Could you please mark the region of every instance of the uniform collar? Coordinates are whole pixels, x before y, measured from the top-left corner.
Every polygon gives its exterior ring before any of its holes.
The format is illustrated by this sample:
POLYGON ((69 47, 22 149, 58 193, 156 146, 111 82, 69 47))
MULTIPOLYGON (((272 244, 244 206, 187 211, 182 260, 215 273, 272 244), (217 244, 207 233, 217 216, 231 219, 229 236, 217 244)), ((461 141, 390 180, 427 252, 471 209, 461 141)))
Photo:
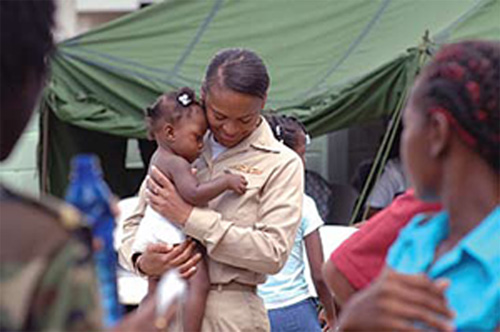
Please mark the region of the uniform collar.
POLYGON ((262 150, 267 152, 278 153, 280 152, 279 145, 280 143, 276 139, 273 134, 271 129, 265 118, 261 116, 261 122, 254 132, 246 139, 242 143, 248 140, 249 141, 245 143, 249 145, 249 146, 259 150, 262 150))
MULTIPOLYGON (((266 152, 275 153, 280 153, 280 144, 275 138, 269 125, 263 116, 261 116, 261 122, 253 132, 246 138, 235 146, 224 151, 217 159, 224 156, 234 155, 251 149, 255 149, 266 152)), ((212 156, 211 145, 209 142, 213 133, 209 133, 205 138, 205 147, 202 155, 206 162, 212 163, 212 156)))

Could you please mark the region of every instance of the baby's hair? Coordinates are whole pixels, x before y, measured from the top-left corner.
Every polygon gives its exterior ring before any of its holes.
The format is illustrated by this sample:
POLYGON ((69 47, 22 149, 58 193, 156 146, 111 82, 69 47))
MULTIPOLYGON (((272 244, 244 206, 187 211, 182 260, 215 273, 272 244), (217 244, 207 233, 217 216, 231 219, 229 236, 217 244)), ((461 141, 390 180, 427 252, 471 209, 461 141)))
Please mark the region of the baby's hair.
POLYGON ((274 113, 268 113, 264 115, 271 128, 272 132, 276 139, 281 142, 285 145, 292 149, 295 149, 297 142, 299 133, 303 133, 306 137, 306 144, 309 139, 309 136, 305 127, 298 119, 292 116, 281 115, 274 113))
POLYGON ((203 109, 200 103, 196 98, 195 92, 191 89, 187 87, 183 87, 176 91, 166 93, 160 96, 152 105, 147 107, 145 110, 146 123, 149 139, 154 139, 154 134, 162 120, 175 125, 178 121, 184 117, 189 117, 196 112, 203 112, 203 109))
POLYGON ((254 96, 261 98, 265 98, 270 83, 270 79, 265 65, 261 58, 255 53, 247 49, 235 48, 230 48, 218 52, 211 61, 207 69, 203 85, 204 92, 208 92, 213 86, 217 86, 227 88, 233 91, 254 96))
POLYGON ((426 113, 439 112, 445 115, 463 142, 474 149, 498 172, 500 168, 500 103, 499 99, 500 89, 500 43, 485 41, 467 41, 445 46, 439 51, 429 65, 424 69, 418 90, 418 98, 422 100, 426 113))

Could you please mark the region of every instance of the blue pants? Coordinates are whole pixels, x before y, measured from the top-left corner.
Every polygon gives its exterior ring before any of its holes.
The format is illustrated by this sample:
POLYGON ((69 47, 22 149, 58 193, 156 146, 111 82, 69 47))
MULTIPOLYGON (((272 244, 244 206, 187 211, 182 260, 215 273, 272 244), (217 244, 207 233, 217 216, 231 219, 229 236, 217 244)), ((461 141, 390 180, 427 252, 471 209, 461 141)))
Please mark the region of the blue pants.
POLYGON ((272 332, 317 332, 315 331, 321 332, 321 328, 317 316, 316 306, 314 301, 311 297, 295 304, 283 308, 268 310, 268 314, 272 332))

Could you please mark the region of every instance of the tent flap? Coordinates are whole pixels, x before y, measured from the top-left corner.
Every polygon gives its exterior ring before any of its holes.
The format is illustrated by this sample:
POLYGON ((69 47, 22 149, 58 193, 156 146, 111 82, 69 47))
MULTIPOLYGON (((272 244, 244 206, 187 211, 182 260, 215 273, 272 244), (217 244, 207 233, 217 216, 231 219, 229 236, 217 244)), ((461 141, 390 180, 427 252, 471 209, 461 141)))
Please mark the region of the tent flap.
POLYGON ((53 111, 62 120, 87 129, 132 137, 145 137, 142 110, 161 93, 186 85, 199 90, 205 68, 211 58, 219 49, 227 47, 247 47, 259 53, 267 63, 272 80, 267 107, 283 112, 298 114, 315 136, 374 118, 392 112, 398 93, 409 84, 404 72, 413 70, 412 56, 405 50, 416 46, 427 30, 440 43, 467 38, 481 38, 500 39, 500 28, 496 21, 500 11, 499 2, 493 0, 411 1, 378 0, 326 1, 276 0, 271 2, 210 0, 206 1, 169 0, 153 5, 94 30, 61 43, 53 62, 53 75, 46 95, 53 111))
POLYGON ((444 43, 473 38, 500 40, 500 0, 460 0, 436 1, 363 0, 336 1, 318 0, 284 0, 262 1, 212 0, 200 1, 166 0, 135 12, 98 28, 60 43, 52 61, 52 74, 44 95, 43 105, 47 105, 53 117, 48 122, 48 141, 41 146, 50 149, 44 171, 57 189, 54 193, 60 194, 66 180, 69 158, 82 142, 61 136, 63 132, 72 135, 82 129, 82 133, 98 132, 97 147, 101 138, 115 141, 123 159, 123 138, 142 138, 146 136, 142 110, 164 92, 187 86, 199 91, 206 66, 217 51, 230 47, 244 47, 256 51, 266 62, 272 81, 265 108, 299 116, 314 137, 391 114, 400 106, 421 64, 419 53, 427 50, 418 46, 427 30, 436 47, 444 43))

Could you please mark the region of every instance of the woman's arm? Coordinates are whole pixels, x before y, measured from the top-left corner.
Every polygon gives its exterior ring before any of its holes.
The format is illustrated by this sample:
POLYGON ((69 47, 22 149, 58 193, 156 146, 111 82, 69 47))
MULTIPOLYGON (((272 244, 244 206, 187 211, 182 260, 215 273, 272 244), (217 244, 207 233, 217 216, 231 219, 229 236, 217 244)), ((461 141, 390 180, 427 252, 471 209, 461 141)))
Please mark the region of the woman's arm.
POLYGON ((140 188, 137 205, 131 215, 124 220, 121 226, 123 233, 118 251, 120 264, 131 271, 149 276, 158 276, 162 274, 171 267, 180 267, 181 273, 185 273, 185 277, 189 276, 189 272, 185 269, 190 267, 190 264, 186 264, 191 257, 195 262, 198 258, 193 258, 195 245, 188 240, 184 246, 177 247, 173 252, 172 246, 162 243, 153 244, 147 247, 145 253, 134 253, 132 248, 139 225, 144 216, 145 210, 147 205, 145 196, 146 188, 146 181, 144 181, 140 188), (138 261, 141 260, 141 268, 138 270, 138 261))
POLYGON ((310 268, 312 280, 320 301, 323 305, 326 315, 327 323, 330 328, 334 328, 336 317, 334 301, 324 281, 322 273, 323 255, 321 240, 318 229, 315 230, 304 238, 305 246, 310 268))
POLYGON ((324 280, 326 284, 330 290, 334 295, 337 302, 342 307, 356 291, 346 278, 335 266, 334 262, 331 260, 327 260, 324 264, 322 269, 324 280))
POLYGON ((193 207, 181 199, 171 182, 156 169, 152 168, 147 194, 151 207, 171 221, 183 227, 186 234, 199 240, 207 249, 208 256, 219 262, 261 273, 274 274, 280 270, 286 261, 292 246, 297 228, 300 222, 303 191, 303 166, 298 156, 294 155, 280 165, 267 179, 259 199, 258 221, 253 223, 253 227, 244 227, 236 225, 230 220, 224 220, 221 214, 209 209, 193 207))
POLYGON ((145 195, 146 187, 146 181, 143 181, 140 188, 138 196, 138 202, 132 213, 118 227, 122 227, 122 235, 120 245, 118 249, 119 262, 124 267, 131 271, 136 271, 135 266, 135 257, 131 257, 134 255, 132 248, 139 225, 144 216, 147 204, 145 195))

